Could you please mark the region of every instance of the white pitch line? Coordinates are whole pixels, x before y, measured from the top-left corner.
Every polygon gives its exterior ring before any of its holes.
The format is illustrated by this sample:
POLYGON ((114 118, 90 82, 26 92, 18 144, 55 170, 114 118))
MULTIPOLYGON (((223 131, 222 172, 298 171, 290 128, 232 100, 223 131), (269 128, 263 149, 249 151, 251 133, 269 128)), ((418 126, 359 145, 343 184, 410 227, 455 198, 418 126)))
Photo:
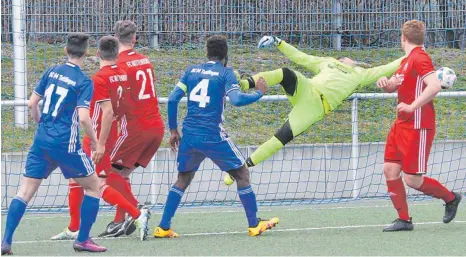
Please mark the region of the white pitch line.
MULTIPOLYGON (((280 232, 310 231, 317 230, 331 230, 354 229, 365 228, 382 227, 390 225, 388 224, 370 224, 368 225, 360 225, 338 226, 315 227, 301 228, 273 229, 266 231, 267 233, 280 232)), ((217 235, 243 234, 246 234, 246 231, 225 231, 221 232, 215 232, 193 233, 181 234, 180 237, 208 236, 217 235)), ((13 243, 15 244, 45 243, 70 242, 75 240, 33 240, 31 241, 17 241, 13 243)), ((413 225, 432 225, 443 224, 443 222, 418 222, 413 225)), ((99 240, 108 240, 129 239, 136 237, 119 237, 115 238, 111 237, 109 238, 96 238, 99 240)), ((461 220, 459 221, 454 221, 451 223, 466 223, 466 221, 461 220)))
MULTIPOLYGON (((283 210, 290 211, 298 211, 321 210, 327 210, 350 209, 355 209, 366 208, 370 209, 385 208, 393 208, 394 205, 388 204, 386 205, 364 205, 342 206, 323 207, 319 207, 313 208, 314 207, 302 208, 288 208, 283 210)), ((183 211, 177 212, 177 215, 192 214, 205 214, 228 213, 242 213, 245 211, 240 207, 236 210, 216 210, 194 211, 183 211)), ((51 212, 51 216, 44 216, 50 214, 44 213, 28 213, 33 217, 24 217, 23 220, 46 219, 65 218, 69 218, 69 215, 55 215, 51 212)), ((424 206, 433 205, 433 203, 417 203, 413 204, 410 204, 410 206, 424 206)), ((99 214, 98 217, 112 217, 114 216, 113 212, 108 214, 99 214)), ((271 212, 276 211, 273 209, 259 209, 259 212, 271 212)), ((150 212, 153 214, 159 215, 163 213, 160 210, 155 212, 150 212)), ((273 206, 279 208, 284 206, 273 206)), ((228 207, 219 207, 222 208, 230 208, 228 207)))

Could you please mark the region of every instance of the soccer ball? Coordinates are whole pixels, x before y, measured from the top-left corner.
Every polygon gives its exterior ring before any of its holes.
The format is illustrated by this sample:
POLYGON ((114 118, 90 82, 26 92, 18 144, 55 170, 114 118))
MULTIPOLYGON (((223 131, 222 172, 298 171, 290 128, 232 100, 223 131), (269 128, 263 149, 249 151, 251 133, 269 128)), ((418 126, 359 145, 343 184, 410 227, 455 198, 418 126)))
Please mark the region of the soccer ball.
POLYGON ((436 71, 436 74, 439 81, 441 81, 442 88, 445 89, 450 89, 454 84, 457 78, 455 72, 450 68, 446 67, 442 67, 436 71))

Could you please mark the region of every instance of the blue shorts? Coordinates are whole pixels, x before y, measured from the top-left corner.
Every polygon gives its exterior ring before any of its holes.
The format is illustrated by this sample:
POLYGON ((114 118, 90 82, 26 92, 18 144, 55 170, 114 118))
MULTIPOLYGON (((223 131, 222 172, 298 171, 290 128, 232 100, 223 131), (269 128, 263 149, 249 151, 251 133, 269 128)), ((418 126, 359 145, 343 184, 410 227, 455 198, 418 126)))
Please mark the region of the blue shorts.
POLYGON ((55 170, 59 166, 65 178, 77 178, 90 176, 95 172, 93 163, 89 157, 85 154, 81 148, 74 152, 68 154, 67 149, 61 150, 55 150, 45 149, 39 146, 33 144, 30 149, 27 157, 24 177, 39 179, 46 179, 54 169, 55 170))
POLYGON ((178 151, 177 164, 178 162, 178 171, 181 172, 197 171, 201 163, 206 157, 210 159, 223 171, 227 171, 239 169, 244 165, 245 161, 243 156, 236 145, 231 140, 227 135, 222 133, 222 135, 205 136, 193 135, 183 135, 178 151))

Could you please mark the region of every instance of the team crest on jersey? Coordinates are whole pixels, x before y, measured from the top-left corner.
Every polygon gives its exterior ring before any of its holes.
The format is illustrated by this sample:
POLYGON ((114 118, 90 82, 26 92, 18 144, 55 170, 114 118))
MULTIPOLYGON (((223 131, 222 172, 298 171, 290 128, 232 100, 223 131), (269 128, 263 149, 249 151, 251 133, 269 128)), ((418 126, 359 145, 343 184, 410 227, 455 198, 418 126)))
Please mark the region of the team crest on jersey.
POLYGON ((406 63, 403 69, 403 73, 406 72, 406 71, 408 67, 408 63, 406 63))
POLYGON ((399 73, 395 74, 394 76, 396 80, 396 82, 398 86, 402 84, 404 80, 404 74, 397 74, 399 73))

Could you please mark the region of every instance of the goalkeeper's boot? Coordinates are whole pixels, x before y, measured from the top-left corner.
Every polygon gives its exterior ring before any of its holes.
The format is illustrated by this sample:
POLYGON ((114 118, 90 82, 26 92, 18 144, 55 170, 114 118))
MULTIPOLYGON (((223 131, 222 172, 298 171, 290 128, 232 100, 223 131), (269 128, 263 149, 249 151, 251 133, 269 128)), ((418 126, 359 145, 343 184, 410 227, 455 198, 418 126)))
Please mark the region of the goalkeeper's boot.
POLYGON ((115 223, 114 221, 113 221, 109 223, 106 228, 105 231, 98 235, 98 237, 116 237, 120 236, 124 234, 124 229, 122 229, 123 224, 124 222, 115 223))
POLYGON ((259 218, 259 221, 257 226, 256 227, 248 228, 249 237, 250 236, 257 236, 261 235, 263 231, 269 230, 276 226, 279 222, 279 218, 278 217, 274 217, 274 218, 268 220, 262 219, 259 218))
POLYGON ((445 204, 445 214, 443 218, 443 222, 446 223, 448 223, 452 221, 455 217, 457 212, 458 206, 462 199, 462 195, 460 193, 454 192, 452 193, 455 195, 455 199, 445 204))
POLYGON ((2 242, 1 247, 1 255, 11 255, 13 254, 11 249, 11 245, 7 243, 2 242))
POLYGON ((90 239, 87 239, 89 240, 83 242, 79 242, 75 241, 73 245, 74 250, 77 252, 84 252, 82 251, 89 252, 103 252, 107 251, 107 248, 99 245, 94 242, 90 239))
POLYGON ((411 218, 407 221, 408 220, 399 219, 399 218, 394 221, 393 221, 391 225, 388 226, 383 229, 383 232, 387 232, 404 231, 412 231, 414 228, 412 221, 412 218, 411 218))
POLYGON ((158 226, 155 230, 153 234, 155 238, 176 238, 180 236, 170 228, 170 229, 165 230, 162 228, 158 226))
POLYGON ((70 228, 66 227, 63 231, 56 235, 50 238, 52 240, 73 240, 77 238, 79 231, 74 231, 74 232, 68 229, 70 228))
POLYGON ((140 240, 143 241, 147 238, 148 232, 148 222, 151 216, 150 212, 147 207, 143 205, 139 205, 138 207, 140 211, 140 213, 139 217, 135 219, 130 216, 128 216, 123 224, 123 226, 125 230, 125 234, 128 235, 135 231, 133 229, 131 232, 131 225, 136 225, 136 226, 139 231, 140 240))

